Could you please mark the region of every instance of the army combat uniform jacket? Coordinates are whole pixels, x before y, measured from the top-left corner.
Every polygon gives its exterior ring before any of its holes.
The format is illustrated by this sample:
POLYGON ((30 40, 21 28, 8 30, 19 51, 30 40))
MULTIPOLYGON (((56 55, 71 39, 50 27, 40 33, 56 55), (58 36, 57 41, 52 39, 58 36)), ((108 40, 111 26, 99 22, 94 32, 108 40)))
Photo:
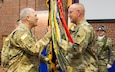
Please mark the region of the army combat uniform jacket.
POLYGON ((115 48, 114 50, 112 39, 106 36, 103 36, 102 40, 101 38, 100 40, 98 36, 96 42, 97 46, 96 44, 98 51, 97 49, 98 53, 98 57, 99 61, 98 59, 99 68, 99 72, 108 72, 107 69, 107 64, 108 64, 112 65, 115 59, 115 48))
POLYGON ((74 31, 71 32, 72 37, 74 41, 74 44, 71 48, 71 43, 66 49, 66 42, 63 41, 62 44, 63 42, 63 46, 61 46, 63 49, 67 51, 67 53, 66 57, 70 64, 70 65, 73 69, 73 71, 71 72, 97 72, 97 66, 96 64, 97 60, 96 51, 98 50, 95 50, 95 44, 96 38, 95 33, 92 26, 86 21, 84 21, 86 20, 82 21, 78 24, 77 25, 74 30, 74 31))
POLYGON ((40 61, 46 60, 43 58, 45 57, 40 56, 41 51, 42 51, 47 44, 48 44, 51 37, 51 34, 48 33, 42 38, 38 41, 36 41, 33 35, 29 29, 23 24, 20 24, 18 28, 16 28, 9 36, 11 37, 6 38, 6 39, 3 46, 2 53, 2 65, 5 66, 5 70, 7 70, 7 72, 39 72, 38 70, 40 61), (8 49, 5 49, 5 44, 8 43, 8 39, 10 43, 9 48, 10 46, 10 48, 8 52, 9 59, 8 61, 4 59, 6 58, 3 58, 7 55, 5 55, 6 53, 4 52, 8 49), (6 66, 4 65, 5 63, 3 62, 7 61, 7 65, 6 66))

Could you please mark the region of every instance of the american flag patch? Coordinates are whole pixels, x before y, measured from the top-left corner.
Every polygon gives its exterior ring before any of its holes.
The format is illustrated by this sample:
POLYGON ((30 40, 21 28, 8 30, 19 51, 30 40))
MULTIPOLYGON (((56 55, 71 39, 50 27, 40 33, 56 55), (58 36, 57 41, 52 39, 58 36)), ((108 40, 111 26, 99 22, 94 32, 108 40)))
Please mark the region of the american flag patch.
POLYGON ((23 40, 27 37, 27 34, 23 34, 21 37, 22 41, 23 40))

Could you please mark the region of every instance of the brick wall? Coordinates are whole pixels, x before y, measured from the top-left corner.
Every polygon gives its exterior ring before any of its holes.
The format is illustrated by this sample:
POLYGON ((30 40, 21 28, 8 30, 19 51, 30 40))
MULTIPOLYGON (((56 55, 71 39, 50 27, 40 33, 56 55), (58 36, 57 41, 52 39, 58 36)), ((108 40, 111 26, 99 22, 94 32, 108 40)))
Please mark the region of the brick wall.
POLYGON ((4 1, 1 8, 0 9, 0 50, 2 47, 3 42, 2 44, 3 41, 2 40, 3 36, 5 36, 9 34, 15 27, 14 25, 15 25, 17 18, 18 20, 19 12, 19 0, 11 0, 13 1, 9 0, 4 0, 4 1))

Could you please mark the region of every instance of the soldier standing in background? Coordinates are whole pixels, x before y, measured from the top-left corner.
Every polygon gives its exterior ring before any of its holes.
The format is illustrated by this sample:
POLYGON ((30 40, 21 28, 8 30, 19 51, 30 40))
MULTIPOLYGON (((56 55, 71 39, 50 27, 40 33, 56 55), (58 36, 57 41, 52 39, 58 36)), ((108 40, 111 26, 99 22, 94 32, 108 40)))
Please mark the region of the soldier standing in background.
POLYGON ((97 72, 98 68, 97 70, 98 67, 96 63, 97 63, 97 54, 95 48, 96 37, 95 32, 92 26, 86 21, 84 17, 85 15, 85 10, 83 5, 78 3, 77 3, 70 5, 68 12, 68 15, 70 18, 71 23, 77 24, 76 25, 74 29, 71 33, 72 37, 74 41, 74 43, 73 45, 71 44, 69 42, 69 47, 67 42, 66 44, 66 41, 63 40, 62 42, 63 43, 59 45, 62 47, 66 52, 67 50, 67 54, 66 57, 69 62, 69 63, 72 68, 72 72, 97 72), (72 45, 72 47, 70 46, 72 45))
POLYGON ((101 25, 100 25, 97 30, 97 36, 98 34, 96 42, 98 51, 98 63, 99 67, 98 65, 99 70, 98 68, 99 72, 108 72, 107 70, 109 67, 110 69, 114 61, 115 57, 115 50, 113 46, 113 43, 111 38, 107 37, 105 33, 106 33, 106 29, 105 26, 101 25))
POLYGON ((20 21, 21 21, 19 25, 6 39, 3 46, 1 56, 2 60, 1 58, 1 64, 7 72, 39 72, 38 70, 40 61, 46 61, 47 63, 48 59, 49 58, 43 58, 45 57, 41 56, 41 52, 49 42, 51 37, 51 31, 50 26, 48 30, 48 31, 45 36, 44 36, 38 41, 35 40, 34 36, 31 31, 32 28, 36 26, 37 26, 38 22, 38 19, 37 14, 35 10, 31 8, 25 8, 21 10, 20 15, 20 21))

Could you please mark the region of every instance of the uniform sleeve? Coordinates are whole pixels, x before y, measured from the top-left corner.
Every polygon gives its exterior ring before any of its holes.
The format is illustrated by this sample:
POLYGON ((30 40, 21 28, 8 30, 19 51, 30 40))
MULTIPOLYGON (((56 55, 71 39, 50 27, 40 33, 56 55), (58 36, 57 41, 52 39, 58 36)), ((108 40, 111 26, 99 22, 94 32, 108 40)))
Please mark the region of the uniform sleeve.
POLYGON ((73 46, 77 53, 81 53, 87 48, 90 36, 90 33, 87 31, 83 28, 83 27, 79 29, 74 38, 74 40, 75 44, 73 46))
POLYGON ((51 37, 51 35, 52 34, 48 33, 44 36, 38 41, 36 43, 35 39, 28 33, 23 31, 19 32, 21 31, 17 32, 14 34, 14 40, 13 44, 16 46, 18 47, 16 48, 20 48, 26 52, 28 52, 30 54, 34 54, 38 55, 39 52, 42 52, 40 51, 44 49, 44 48, 48 43, 51 37))
POLYGON ((40 62, 47 63, 49 63, 49 60, 46 56, 40 55, 40 62))
POLYGON ((108 43, 107 44, 109 45, 107 45, 109 48, 110 55, 110 59, 109 64, 111 64, 112 65, 115 59, 115 49, 113 45, 112 39, 108 38, 108 43))
POLYGON ((73 52, 79 53, 83 53, 81 52, 84 51, 87 47, 89 40, 90 36, 90 32, 86 31, 84 28, 80 28, 79 31, 78 31, 73 39, 74 40, 74 44, 69 43, 68 41, 62 40, 62 44, 60 44, 61 48, 62 48, 66 51, 74 53, 73 52))

